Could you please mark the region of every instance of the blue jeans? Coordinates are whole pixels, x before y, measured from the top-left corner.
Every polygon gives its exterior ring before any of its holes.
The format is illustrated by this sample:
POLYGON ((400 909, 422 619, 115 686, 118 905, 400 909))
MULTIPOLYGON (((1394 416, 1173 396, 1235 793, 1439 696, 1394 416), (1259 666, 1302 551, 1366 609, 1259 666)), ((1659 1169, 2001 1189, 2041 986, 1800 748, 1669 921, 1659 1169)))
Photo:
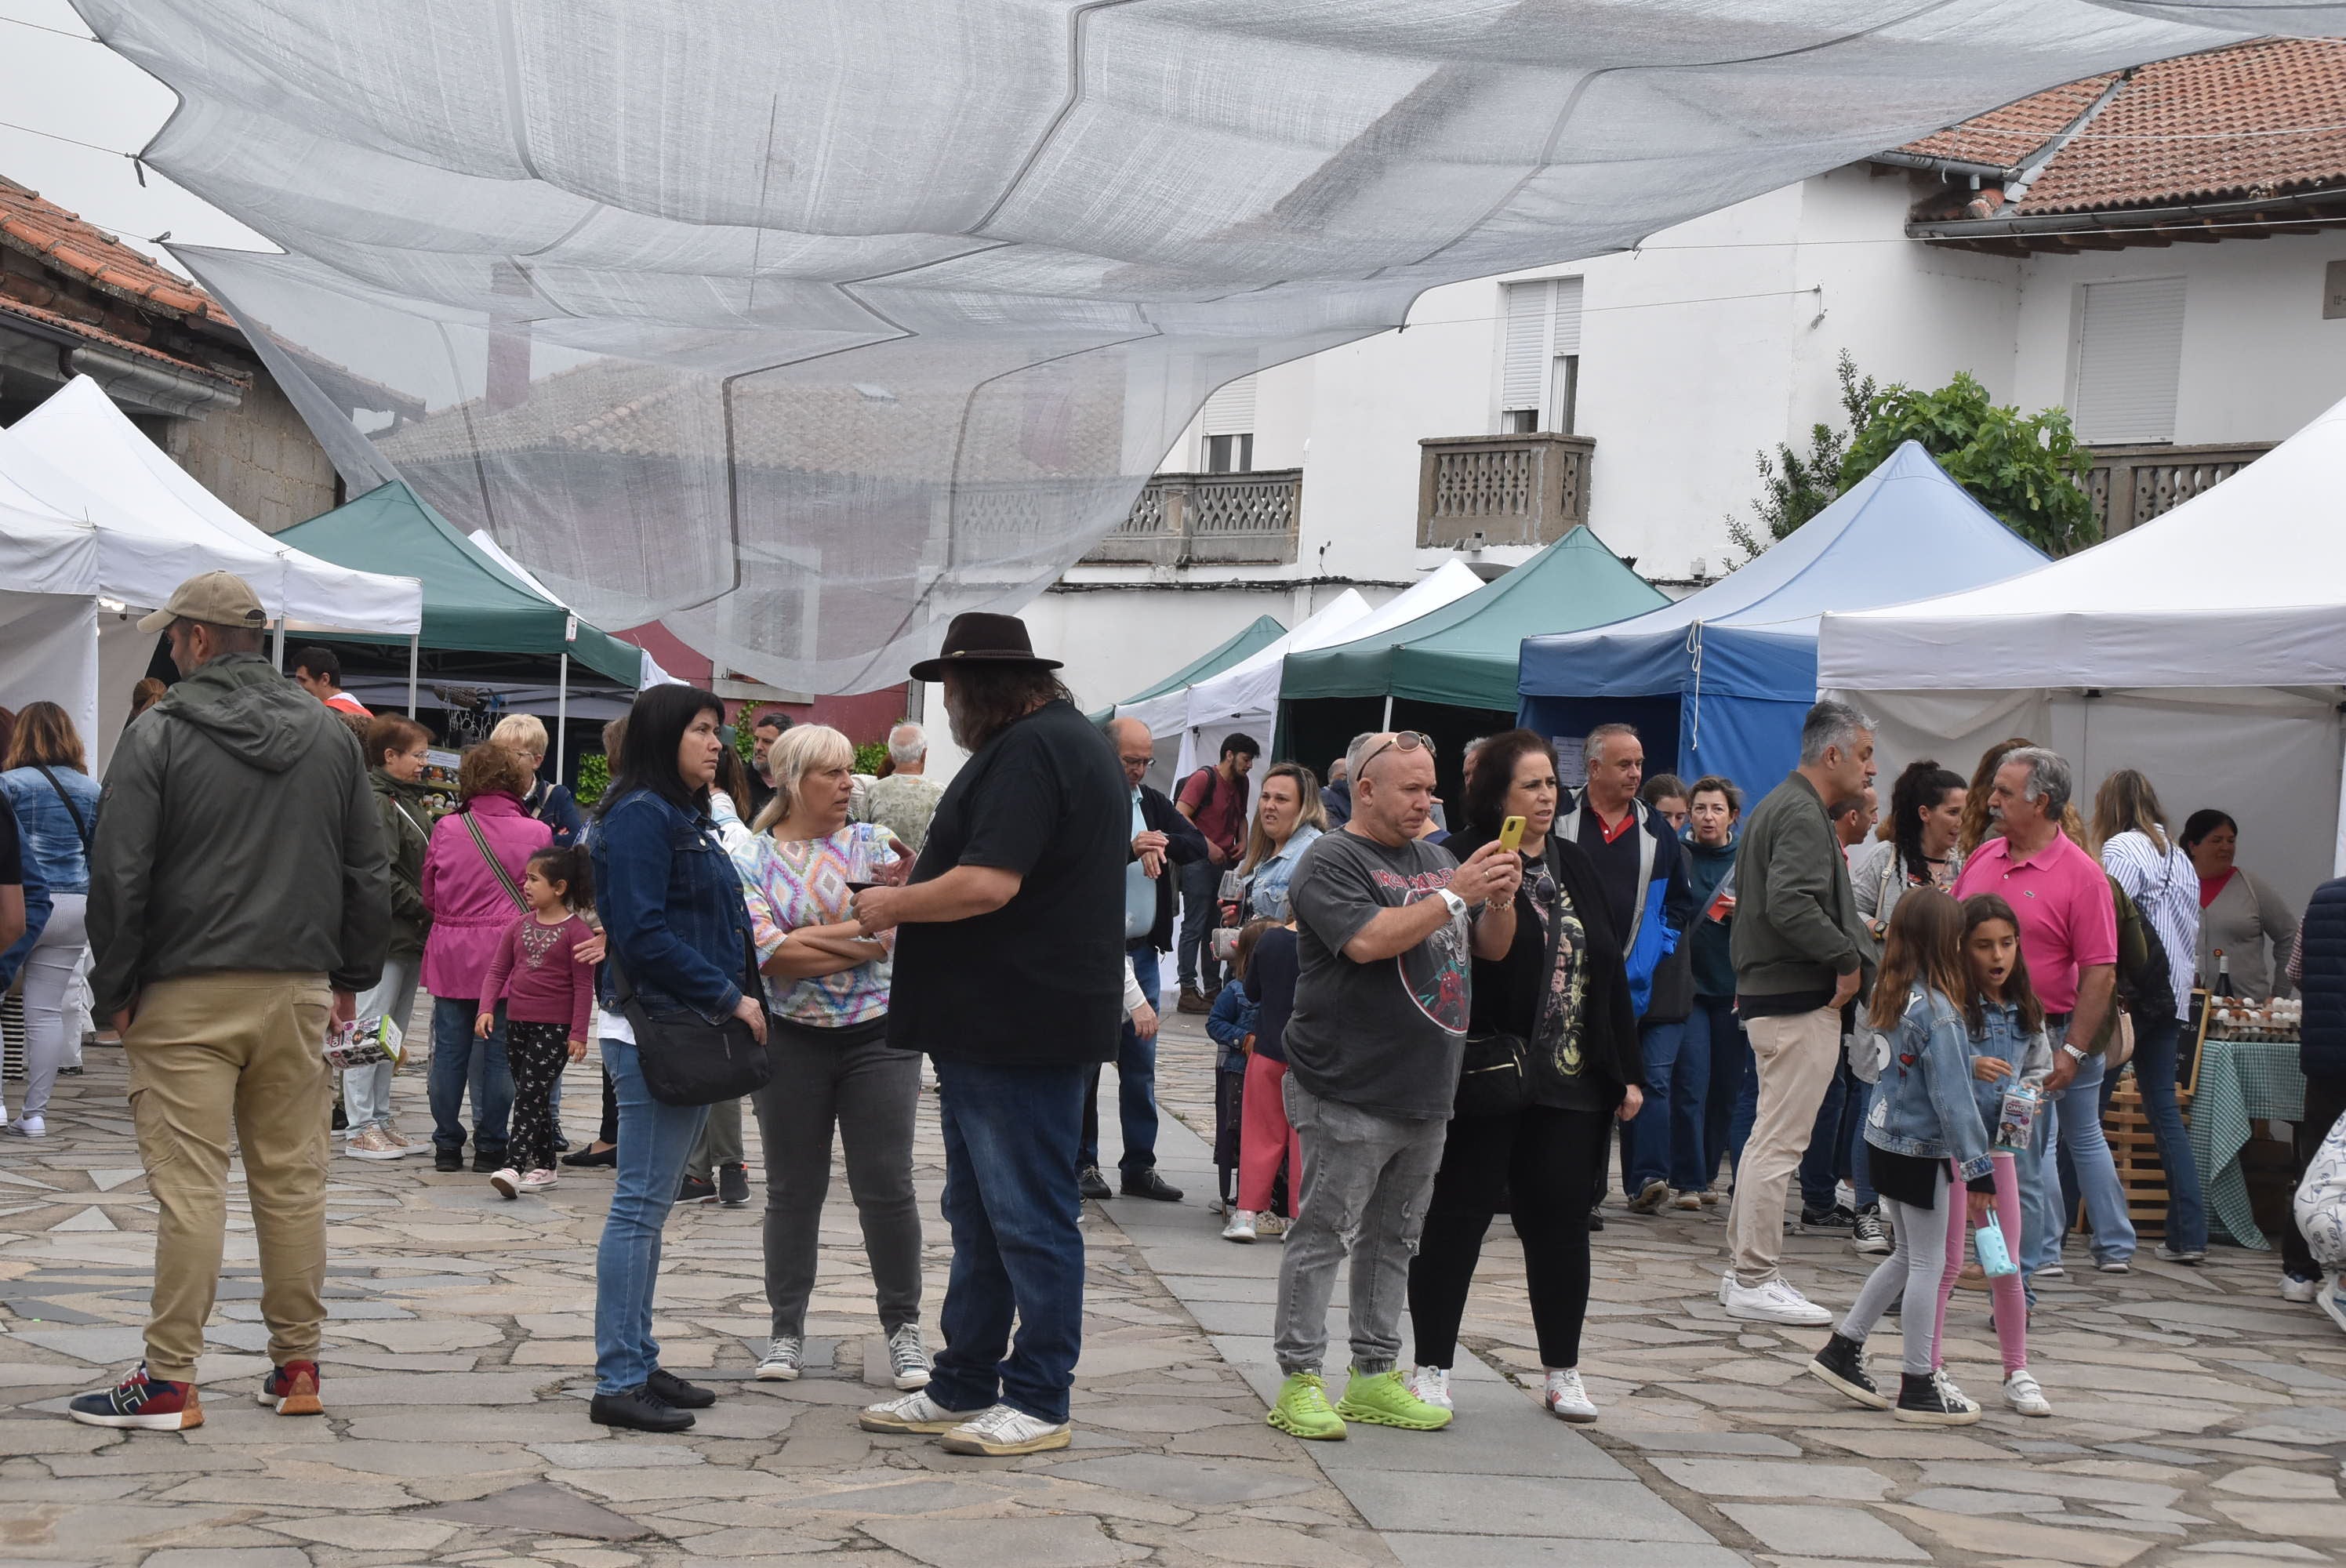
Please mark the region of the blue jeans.
POLYGON ((1826 1093, 1798 1173, 1805 1208, 1821 1213, 1835 1206, 1837 1183, 1844 1176, 1851 1180, 1860 1207, 1870 1206, 1877 1200, 1870 1183, 1863 1131, 1864 1117, 1870 1105, 1871 1087, 1855 1077, 1848 1064, 1845 1047, 1843 1057, 1826 1093))
POLYGON ((2053 1097, 2060 1107, 2055 1130, 2061 1227, 2054 1243, 2055 1257, 2081 1194, 2092 1228, 2091 1254, 2097 1263, 2129 1260, 2138 1245, 2101 1122, 2105 1060, 2098 1054, 2086 1058, 2069 1084, 2053 1097))
MULTIPOLYGON (((1118 1168, 1128 1176, 1153 1169, 1159 1123, 1155 1093, 1156 1040, 1140 1038, 1127 1018, 1122 1025, 1117 1063, 1123 1149, 1118 1168)), ((1102 1070, 1096 1064, 1088 1070, 1078 1167, 1090 1168, 1098 1165, 1097 1092, 1102 1070)), ((1138 984, 1152 1009, 1159 1005, 1161 965, 1158 952, 1144 940, 1127 953, 1138 984)))
POLYGON ((1178 972, 1180 984, 1187 989, 1196 989, 1210 1002, 1220 990, 1220 968, 1211 951, 1211 932, 1219 917, 1219 893, 1224 868, 1208 859, 1192 861, 1178 868, 1182 909, 1178 951, 1178 972))
MULTIPOLYGON (((2178 1070, 2180 1020, 2170 1015, 2137 1031, 2133 1069, 2166 1178, 2168 1195, 2165 1224, 2166 1246, 2174 1251, 2201 1251, 2207 1247, 2208 1233, 2207 1214, 2199 1174, 2192 1157, 2178 1097, 2178 1070)), ((2116 1083, 2106 1074, 2101 1101, 2106 1115, 2116 1083)))
POLYGON ((941 1318, 944 1346, 935 1358, 928 1393, 944 1410, 972 1412, 1000 1402, 1049 1423, 1066 1422, 1074 1369, 1081 1349, 1086 1245, 1080 1231, 1076 1159, 1086 1065, 994 1065, 943 1056, 935 1060, 946 1166, 941 1208, 952 1234, 953 1254, 941 1318))
POLYGON ((1687 1024, 1689 1049, 1698 1039, 1708 1067, 1702 1117, 1701 1165, 1705 1188, 1716 1181, 1722 1159, 1737 1158, 1756 1118, 1757 1081, 1749 1044, 1734 1012, 1732 997, 1697 996, 1687 1024))
POLYGON ((659 1347, 652 1334, 653 1300, 660 1260, 662 1230, 677 1195, 684 1167, 707 1116, 707 1107, 675 1107, 654 1099, 646 1085, 636 1044, 607 1037, 600 1041, 603 1061, 616 1089, 619 1120, 615 1187, 597 1254, 595 1320, 597 1393, 620 1393, 641 1387, 658 1364, 659 1347))
POLYGON ((1699 1190, 1708 1184, 1700 1165, 1708 1076, 1708 1033, 1691 1028, 1687 1022, 1641 1023, 1640 1041, 1645 1073, 1643 1106, 1623 1131, 1622 1157, 1626 1191, 1633 1197, 1649 1182, 1659 1180, 1678 1190, 1699 1190))
POLYGON ((473 1134, 476 1153, 501 1154, 506 1145, 514 1088, 506 1054, 501 1007, 499 1023, 485 1041, 473 1033, 478 1012, 477 999, 434 998, 431 1018, 432 1050, 427 1076, 428 1103, 434 1123, 433 1140, 435 1149, 462 1151, 468 1134, 461 1117, 468 1088, 476 1122, 473 1134))

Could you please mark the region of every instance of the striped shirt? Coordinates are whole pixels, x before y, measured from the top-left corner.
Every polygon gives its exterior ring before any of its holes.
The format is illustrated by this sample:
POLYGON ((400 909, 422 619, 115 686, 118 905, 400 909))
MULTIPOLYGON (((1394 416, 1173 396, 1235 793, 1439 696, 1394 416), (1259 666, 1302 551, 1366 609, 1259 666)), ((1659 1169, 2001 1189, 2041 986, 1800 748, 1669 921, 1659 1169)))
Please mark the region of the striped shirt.
POLYGON ((2198 951, 2199 921, 2198 874, 2186 854, 2170 841, 2164 854, 2147 835, 2136 830, 2115 835, 2102 849, 2103 868, 2132 899, 2161 942, 2167 955, 2178 1018, 2188 1018, 2198 951))

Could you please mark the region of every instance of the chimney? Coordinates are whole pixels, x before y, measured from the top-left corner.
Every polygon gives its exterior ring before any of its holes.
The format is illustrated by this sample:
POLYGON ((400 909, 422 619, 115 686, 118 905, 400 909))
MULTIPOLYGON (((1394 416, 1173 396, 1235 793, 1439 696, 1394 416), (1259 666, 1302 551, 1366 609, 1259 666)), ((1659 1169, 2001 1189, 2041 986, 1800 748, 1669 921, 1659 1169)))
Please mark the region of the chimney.
POLYGON ((531 376, 530 311, 531 287, 523 270, 510 262, 499 261, 493 265, 493 290, 485 372, 485 403, 492 413, 517 407, 527 401, 531 376))

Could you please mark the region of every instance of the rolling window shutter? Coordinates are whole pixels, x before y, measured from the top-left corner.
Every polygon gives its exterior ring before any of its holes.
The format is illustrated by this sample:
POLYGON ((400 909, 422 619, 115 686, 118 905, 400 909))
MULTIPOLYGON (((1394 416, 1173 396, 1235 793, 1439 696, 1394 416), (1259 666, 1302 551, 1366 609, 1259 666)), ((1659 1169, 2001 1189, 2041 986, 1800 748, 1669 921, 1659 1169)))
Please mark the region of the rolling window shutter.
POLYGON ((2173 441, 2181 357, 2185 279, 2178 277, 2085 284, 2074 423, 2079 438, 2089 443, 2154 443, 2173 441))
POLYGON ((1583 279, 1576 276, 1556 280, 1553 314, 1554 327, 1551 357, 1576 355, 1580 351, 1583 279))
MULTIPOLYGON (((1556 284, 1551 279, 1504 285, 1504 337, 1500 405, 1503 411, 1543 409, 1556 284)), ((1577 280, 1574 280, 1575 331, 1577 326, 1577 280)))
POLYGON ((1209 436, 1252 433, 1255 429, 1256 397, 1256 377, 1251 373, 1227 383, 1210 395, 1203 408, 1203 433, 1209 436))

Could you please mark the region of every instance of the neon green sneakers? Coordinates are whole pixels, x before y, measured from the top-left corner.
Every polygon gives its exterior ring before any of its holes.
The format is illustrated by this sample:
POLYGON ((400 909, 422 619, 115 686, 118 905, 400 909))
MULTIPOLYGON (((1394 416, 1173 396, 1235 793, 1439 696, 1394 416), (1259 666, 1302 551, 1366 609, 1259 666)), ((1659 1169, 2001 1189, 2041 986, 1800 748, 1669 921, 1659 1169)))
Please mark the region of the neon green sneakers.
POLYGON ((1286 1378, 1276 1401, 1266 1414, 1267 1424, 1301 1439, 1316 1441, 1341 1441, 1348 1435, 1346 1426, 1327 1403, 1322 1379, 1317 1373, 1297 1372, 1286 1378))
POLYGON ((1353 1373, 1333 1412, 1341 1420, 1362 1422, 1414 1431, 1434 1431, 1448 1426, 1454 1418, 1454 1412, 1419 1399, 1408 1387, 1397 1368, 1379 1374, 1353 1373))

